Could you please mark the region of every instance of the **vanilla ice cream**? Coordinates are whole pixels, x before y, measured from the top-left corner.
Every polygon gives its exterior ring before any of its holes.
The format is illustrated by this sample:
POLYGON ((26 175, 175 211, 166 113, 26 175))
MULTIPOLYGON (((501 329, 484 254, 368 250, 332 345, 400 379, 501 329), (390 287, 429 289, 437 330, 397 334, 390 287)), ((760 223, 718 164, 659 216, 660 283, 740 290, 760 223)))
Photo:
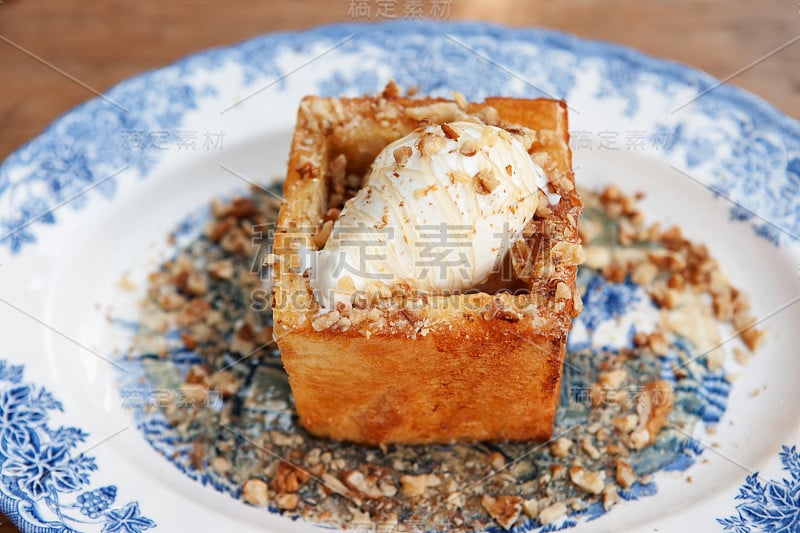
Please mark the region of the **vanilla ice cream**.
POLYGON ((503 129, 471 122, 454 122, 420 128, 385 147, 377 156, 358 194, 347 201, 323 249, 317 252, 312 270, 312 285, 319 303, 329 309, 339 302, 349 303, 354 294, 378 283, 391 287, 399 282, 409 281, 422 292, 461 293, 486 281, 536 211, 541 189, 550 204, 558 203, 559 196, 548 192, 546 175, 541 167, 533 161, 520 141, 503 129))

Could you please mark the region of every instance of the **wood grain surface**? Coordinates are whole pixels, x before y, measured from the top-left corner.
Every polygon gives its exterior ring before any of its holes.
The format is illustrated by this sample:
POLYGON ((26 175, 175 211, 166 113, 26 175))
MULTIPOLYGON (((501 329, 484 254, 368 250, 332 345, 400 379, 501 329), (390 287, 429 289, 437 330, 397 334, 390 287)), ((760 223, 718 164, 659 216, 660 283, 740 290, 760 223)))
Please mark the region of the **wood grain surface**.
MULTIPOLYGON (((369 6, 356 20, 366 22, 381 18, 376 0, 238 1, 184 0, 169 2, 150 0, 89 2, 77 0, 0 0, 0 160, 41 131, 54 119, 72 107, 137 73, 170 63, 190 53, 214 46, 229 45, 259 34, 279 30, 300 29, 338 21, 353 21, 357 4, 369 6)), ((792 117, 800 118, 800 7, 797 0, 651 0, 563 0, 555 1, 485 0, 438 0, 441 9, 436 18, 482 20, 514 26, 541 26, 574 33, 582 37, 613 41, 697 67, 761 96, 792 117)), ((394 16, 402 18, 412 0, 396 0, 394 16)), ((430 15, 435 0, 417 1, 424 15, 430 15)), ((16 531, 13 526, 3 525, 0 533, 16 531)))

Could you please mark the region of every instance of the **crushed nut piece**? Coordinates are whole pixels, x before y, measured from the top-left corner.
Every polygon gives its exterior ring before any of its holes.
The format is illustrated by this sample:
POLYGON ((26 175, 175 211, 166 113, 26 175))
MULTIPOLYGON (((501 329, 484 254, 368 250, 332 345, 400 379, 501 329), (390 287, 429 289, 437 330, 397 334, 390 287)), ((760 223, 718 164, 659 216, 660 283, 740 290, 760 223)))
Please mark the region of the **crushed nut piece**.
POLYGON ((282 493, 290 493, 297 492, 301 486, 309 479, 309 475, 307 471, 295 465, 287 464, 284 460, 278 464, 276 476, 270 482, 271 488, 277 492, 282 493))
POLYGON ((338 322, 340 318, 340 313, 335 310, 316 316, 312 321, 312 328, 316 331, 323 331, 329 328, 338 322))
POLYGON ((635 283, 644 287, 649 286, 655 279, 658 274, 658 270, 657 266, 647 260, 636 266, 631 274, 631 280, 635 283))
POLYGON ((599 459, 601 454, 592 441, 591 436, 586 435, 581 438, 581 447, 587 454, 591 459, 595 460, 599 459))
POLYGON ((555 293, 555 300, 568 300, 572 299, 572 293, 570 289, 566 284, 562 282, 558 282, 555 293))
POLYGON ((401 489, 401 493, 406 496, 410 497, 422 495, 428 487, 438 486, 442 481, 435 475, 431 474, 422 474, 420 475, 405 475, 401 476, 401 481, 402 485, 401 489))
POLYGON ((616 430, 622 434, 628 434, 632 432, 636 427, 638 423, 638 416, 635 414, 627 414, 629 415, 619 416, 612 418, 612 425, 616 430))
POLYGON ((747 347, 752 352, 756 351, 763 343, 766 337, 765 331, 757 329, 753 327, 750 327, 740 332, 740 336, 747 347))
POLYGON ((672 409, 674 404, 674 392, 670 383, 665 380, 657 380, 646 384, 645 383, 643 392, 637 397, 637 411, 640 421, 640 427, 643 423, 649 433, 649 443, 653 444, 662 428, 668 423, 668 416, 672 409))
POLYGON ((597 495, 601 493, 604 487, 605 473, 604 471, 594 472, 586 471, 582 466, 574 466, 569 468, 570 479, 577 487, 586 492, 597 495))
POLYGON ((616 485, 610 484, 605 486, 602 492, 602 501, 604 510, 607 511, 611 509, 620 499, 616 485))
POLYGON ((571 449, 573 445, 573 441, 569 439, 564 437, 560 437, 551 443, 550 449, 553 456, 558 457, 564 458, 568 456, 571 449))
POLYGON ((402 166, 406 164, 412 155, 413 151, 411 147, 407 146, 403 146, 396 148, 393 152, 393 156, 398 165, 402 166))
POLYGON ((209 264, 208 269, 209 273, 213 278, 221 280, 230 280, 233 275, 233 265, 231 261, 227 260, 221 260, 209 264))
POLYGON ((616 465, 616 474, 615 479, 620 486, 626 489, 636 482, 637 477, 632 467, 624 460, 618 459, 616 465))
POLYGON ((603 387, 610 389, 618 389, 628 376, 627 372, 623 369, 615 369, 615 370, 600 372, 598 378, 598 384, 603 387))
POLYGON ((481 500, 481 504, 494 519, 506 530, 510 530, 513 525, 519 517, 522 511, 523 499, 516 496, 504 496, 492 497, 485 494, 481 500))
POLYGON ((465 110, 468 105, 468 101, 462 93, 458 91, 452 91, 452 97, 456 104, 460 109, 465 110))
POLYGON ((669 345, 666 340, 663 334, 659 332, 654 332, 647 337, 647 341, 648 347, 652 350, 654 354, 659 355, 666 355, 669 349, 669 345))
POLYGON ((315 233, 313 237, 314 244, 317 250, 320 250, 324 248, 331 233, 333 228, 333 221, 329 220, 323 221, 323 223, 315 233))
POLYGON ((418 148, 422 155, 426 157, 429 157, 441 151, 445 146, 446 141, 444 137, 433 133, 427 133, 422 135, 418 143, 418 148))
POLYGON ((337 478, 333 475, 329 473, 326 473, 321 477, 325 487, 332 492, 335 493, 346 496, 349 496, 349 492, 347 487, 337 478))
POLYGON ((493 469, 498 470, 502 470, 505 466, 505 457, 500 453, 495 451, 489 454, 488 460, 493 469))
POLYGON ((567 507, 561 502, 557 502, 541 510, 538 516, 539 522, 543 525, 547 525, 556 522, 566 515, 567 507))
POLYGON ((461 144, 459 150, 462 155, 469 157, 474 156, 480 150, 481 144, 479 140, 475 139, 469 139, 461 144))
POLYGON ((579 244, 565 241, 560 241, 553 246, 550 253, 551 259, 557 264, 562 264, 570 266, 575 266, 584 263, 585 259, 583 247, 579 244))
POLYGON ((265 506, 268 502, 268 486, 263 480, 257 479, 250 479, 243 484, 242 489, 242 498, 248 503, 255 506, 265 506))
POLYGON ((523 502, 522 506, 525 513, 528 517, 532 518, 536 518, 539 513, 539 505, 538 500, 534 499, 528 499, 523 502))
POLYGON ((447 123, 442 123, 440 126, 446 138, 453 140, 458 140, 459 136, 458 132, 451 125, 447 123))
POLYGON ((292 510, 296 509, 299 503, 300 499, 299 495, 295 493, 283 493, 275 495, 275 503, 278 508, 284 510, 292 510))
POLYGON ((383 491, 376 486, 374 482, 368 482, 364 475, 358 471, 351 471, 343 474, 343 480, 346 486, 362 497, 369 499, 377 499, 383 497, 383 491))
POLYGON ((493 147, 496 143, 499 138, 496 130, 493 127, 485 126, 482 131, 481 142, 489 147, 493 147))
POLYGON ((475 175, 474 179, 475 187, 479 194, 490 194, 499 184, 499 182, 491 169, 482 169, 475 175))

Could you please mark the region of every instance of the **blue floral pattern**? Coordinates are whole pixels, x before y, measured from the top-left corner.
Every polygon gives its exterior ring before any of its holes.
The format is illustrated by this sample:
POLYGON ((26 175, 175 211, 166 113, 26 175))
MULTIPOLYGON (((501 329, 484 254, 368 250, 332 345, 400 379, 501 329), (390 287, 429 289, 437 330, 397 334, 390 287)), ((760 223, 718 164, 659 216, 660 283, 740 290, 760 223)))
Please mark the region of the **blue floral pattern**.
POLYGON ((108 92, 109 101, 96 98, 74 109, 0 165, 0 205, 9 207, 0 216, 0 243, 15 254, 36 241, 35 226, 55 224, 58 215, 52 208, 66 204, 79 210, 97 195, 113 198, 118 180, 132 176, 144 177, 165 152, 155 142, 133 149, 125 143, 125 132, 161 132, 168 139, 176 134, 188 115, 221 89, 212 74, 226 66, 237 72, 242 89, 269 80, 272 89, 285 92, 291 83, 283 59, 287 53, 314 56, 336 46, 334 68, 322 68, 313 74, 319 94, 355 94, 376 91, 391 76, 403 86, 418 85, 424 93, 442 95, 457 86, 474 99, 493 94, 569 98, 579 83, 579 73, 593 73, 597 80, 593 97, 619 107, 625 124, 640 126, 650 110, 641 105, 642 95, 656 92, 671 99, 659 123, 650 123, 652 130, 671 131, 670 142, 659 147, 676 167, 699 174, 713 190, 759 214, 759 219, 747 217, 759 235, 777 244, 791 242, 785 237, 800 234, 800 194, 790 194, 798 189, 797 161, 800 156, 800 126, 762 101, 725 85, 716 87, 716 81, 703 73, 666 61, 656 60, 622 47, 577 39, 568 35, 539 30, 513 30, 475 23, 446 24, 415 21, 399 21, 371 26, 337 25, 300 33, 261 36, 231 48, 211 50, 120 84, 108 92), (673 109, 683 101, 675 95, 709 90, 707 94, 686 108, 673 109), (480 74, 491 68, 490 76, 480 74))
POLYGON ((141 515, 136 502, 114 507, 118 488, 112 485, 75 494, 90 486, 90 474, 98 469, 95 459, 77 451, 77 447, 89 436, 79 428, 65 427, 50 428, 49 412, 63 410, 62 405, 44 388, 23 382, 23 367, 0 360, 0 480, 0 500, 2 511, 24 531, 91 531, 139 533, 155 526, 155 522, 141 515))
POLYGON ((789 475, 787 479, 762 481, 757 472, 747 476, 745 482, 740 488, 736 499, 742 502, 736 506, 736 515, 718 519, 724 530, 736 533, 766 532, 773 533, 795 533, 800 530, 800 454, 795 446, 783 446, 780 457, 783 468, 789 475))

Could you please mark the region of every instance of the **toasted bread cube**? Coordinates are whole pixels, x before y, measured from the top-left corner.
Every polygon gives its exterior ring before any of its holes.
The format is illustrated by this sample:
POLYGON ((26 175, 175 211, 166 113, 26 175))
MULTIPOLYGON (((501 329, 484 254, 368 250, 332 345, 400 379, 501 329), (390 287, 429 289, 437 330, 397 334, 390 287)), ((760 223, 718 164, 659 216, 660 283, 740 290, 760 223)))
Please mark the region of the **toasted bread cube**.
POLYGON ((552 99, 490 98, 462 109, 454 102, 441 99, 412 99, 386 94, 374 97, 348 98, 305 97, 301 104, 293 140, 276 236, 273 298, 274 332, 290 382, 301 424, 315 435, 363 443, 445 443, 461 441, 549 439, 560 394, 562 365, 572 320, 581 307, 574 279, 581 259, 577 222, 582 207, 575 188, 568 139, 566 104, 552 99), (552 191, 562 195, 557 205, 537 211, 526 230, 522 258, 526 262, 509 285, 456 295, 415 295, 411 286, 378 305, 370 301, 349 309, 323 310, 315 299, 300 256, 302 250, 319 250, 341 203, 342 173, 363 176, 378 153, 388 144, 414 130, 422 117, 437 123, 455 120, 467 112, 509 128, 509 124, 523 125, 537 133, 530 152, 546 171, 552 191), (523 295, 496 288, 524 288, 523 295))

